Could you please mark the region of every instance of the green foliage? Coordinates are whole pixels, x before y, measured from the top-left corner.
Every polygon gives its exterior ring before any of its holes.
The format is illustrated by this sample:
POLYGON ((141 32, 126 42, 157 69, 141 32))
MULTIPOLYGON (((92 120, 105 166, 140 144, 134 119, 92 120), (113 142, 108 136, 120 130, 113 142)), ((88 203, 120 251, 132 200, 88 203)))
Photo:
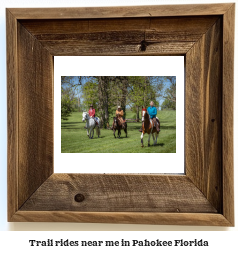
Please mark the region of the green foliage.
POLYGON ((68 120, 68 117, 72 114, 70 113, 74 112, 75 106, 75 99, 71 99, 69 94, 63 94, 61 98, 61 119, 66 120, 68 120))
POLYGON ((176 103, 170 100, 166 99, 165 99, 162 104, 161 106, 161 110, 169 109, 176 110, 176 103))
POLYGON ((61 82, 61 119, 68 120, 68 118, 71 114, 71 113, 75 111, 76 98, 75 95, 75 89, 71 86, 64 86, 61 82))
POLYGON ((169 84, 165 91, 164 96, 165 99, 164 104, 165 108, 167 108, 176 109, 176 77, 174 76, 168 76, 170 77, 166 77, 166 79, 169 84))
POLYGON ((67 120, 69 116, 70 116, 72 112, 79 111, 80 109, 80 99, 78 94, 76 93, 79 92, 80 78, 79 78, 72 76, 61 76, 61 119, 67 120))
POLYGON ((83 108, 87 111, 89 108, 91 103, 92 104, 95 109, 97 113, 98 109, 98 82, 97 84, 96 80, 91 80, 87 82, 82 86, 82 92, 83 104, 83 108))
POLYGON ((142 106, 147 107, 149 106, 151 100, 152 101, 154 102, 155 107, 159 107, 159 102, 157 101, 156 94, 156 90, 150 77, 142 76, 132 76, 130 77, 129 78, 129 86, 128 91, 129 89, 128 97, 128 101, 130 105, 131 110, 135 113, 136 113, 136 118, 138 119, 139 118, 139 114, 141 111, 142 106))
POLYGON ((149 79, 147 77, 141 76, 131 76, 133 77, 129 77, 130 87, 130 91, 129 96, 135 107, 136 106, 144 106, 149 105, 149 103, 152 99, 156 105, 157 102, 156 99, 155 91, 154 91, 149 79))

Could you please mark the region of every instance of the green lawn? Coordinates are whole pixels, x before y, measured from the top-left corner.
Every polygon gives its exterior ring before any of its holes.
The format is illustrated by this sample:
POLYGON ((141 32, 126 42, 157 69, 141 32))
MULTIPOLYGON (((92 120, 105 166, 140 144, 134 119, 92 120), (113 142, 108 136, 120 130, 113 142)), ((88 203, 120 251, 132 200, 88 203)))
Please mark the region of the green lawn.
MULTIPOLYGON (((176 153, 176 111, 158 111, 157 115, 161 123, 161 130, 159 134, 156 146, 153 146, 153 139, 151 135, 150 145, 152 146, 148 147, 148 135, 144 134, 144 148, 141 147, 141 142, 140 138, 141 134, 138 130, 140 129, 142 123, 127 123, 128 137, 126 138, 123 129, 120 139, 113 137, 113 130, 101 129, 101 134, 99 139, 96 135, 96 131, 94 131, 94 139, 89 139, 84 128, 86 122, 82 122, 82 112, 74 112, 67 121, 63 120, 61 122, 61 152, 64 153, 176 153)), ((136 118, 134 113, 128 111, 126 118, 136 118)), ((109 124, 112 125, 112 119, 109 124)))

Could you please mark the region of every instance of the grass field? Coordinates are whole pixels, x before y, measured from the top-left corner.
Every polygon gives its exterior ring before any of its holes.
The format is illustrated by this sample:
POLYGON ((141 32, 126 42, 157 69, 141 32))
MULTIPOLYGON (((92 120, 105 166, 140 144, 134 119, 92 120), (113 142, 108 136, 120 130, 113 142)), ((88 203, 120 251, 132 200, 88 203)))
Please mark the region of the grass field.
MULTIPOLYGON (((152 146, 148 147, 148 135, 145 133, 144 142, 145 147, 141 149, 141 142, 140 138, 141 134, 138 130, 140 129, 142 123, 127 123, 128 137, 126 138, 123 129, 122 132, 121 139, 114 138, 112 130, 101 129, 101 134, 99 139, 96 135, 96 131, 94 131, 94 139, 89 139, 84 128, 86 122, 82 122, 82 113, 75 111, 67 121, 63 120, 61 122, 61 152, 64 153, 176 153, 176 111, 158 111, 157 117, 160 119, 161 125, 161 130, 158 137, 157 145, 153 147, 153 139, 151 135, 150 145, 152 146)), ((130 118, 134 119, 136 118, 135 114, 131 112, 127 112, 126 118, 130 118)), ((112 119, 110 122, 110 127, 112 124, 112 119)))

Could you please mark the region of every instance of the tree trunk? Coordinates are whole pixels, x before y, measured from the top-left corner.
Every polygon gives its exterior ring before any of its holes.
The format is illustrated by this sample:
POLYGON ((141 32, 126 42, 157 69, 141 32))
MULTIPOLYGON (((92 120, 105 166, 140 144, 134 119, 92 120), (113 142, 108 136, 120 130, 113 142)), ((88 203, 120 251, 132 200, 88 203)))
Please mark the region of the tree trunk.
POLYGON ((139 119, 139 106, 137 106, 137 111, 136 120, 138 123, 139 119))
POLYGON ((105 119, 103 127, 106 129, 107 127, 108 122, 109 124, 109 112, 108 108, 109 100, 109 92, 108 94, 109 90, 108 92, 109 88, 109 77, 105 76, 103 77, 104 83, 103 81, 104 85, 104 105, 105 119))
POLYGON ((103 128, 107 128, 107 123, 109 123, 109 119, 108 102, 108 92, 109 78, 104 76, 99 76, 98 79, 98 88, 99 106, 99 110, 101 121, 103 128))
POLYGON ((124 76, 123 78, 122 76, 122 94, 121 103, 121 107, 124 113, 124 117, 126 120, 126 101, 127 95, 128 81, 128 77, 124 76))
POLYGON ((146 108, 147 95, 148 91, 147 90, 147 78, 145 75, 144 79, 145 77, 144 86, 144 105, 146 108))
POLYGON ((100 76, 95 78, 99 79, 98 80, 98 96, 99 100, 98 104, 99 114, 101 122, 101 126, 103 126, 105 121, 104 115, 103 112, 103 84, 102 77, 100 76))
POLYGON ((78 110, 80 113, 80 103, 79 94, 78 97, 78 110))

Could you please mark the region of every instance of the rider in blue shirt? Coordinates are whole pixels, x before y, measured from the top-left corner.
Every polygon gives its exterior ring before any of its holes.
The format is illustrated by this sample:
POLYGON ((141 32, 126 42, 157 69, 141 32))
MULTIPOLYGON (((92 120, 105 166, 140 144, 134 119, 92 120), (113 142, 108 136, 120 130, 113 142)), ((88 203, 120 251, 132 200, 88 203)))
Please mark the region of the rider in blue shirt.
POLYGON ((156 107, 153 106, 153 102, 151 102, 150 105, 151 106, 147 108, 147 111, 150 116, 151 119, 155 118, 157 114, 157 110, 156 107))
MULTIPOLYGON (((157 111, 156 107, 154 107, 154 104, 152 100, 150 103, 150 105, 147 109, 147 111, 150 116, 150 117, 154 123, 156 128, 158 132, 160 131, 157 118, 156 119, 157 111)), ((142 132, 142 128, 138 131, 142 132)))

